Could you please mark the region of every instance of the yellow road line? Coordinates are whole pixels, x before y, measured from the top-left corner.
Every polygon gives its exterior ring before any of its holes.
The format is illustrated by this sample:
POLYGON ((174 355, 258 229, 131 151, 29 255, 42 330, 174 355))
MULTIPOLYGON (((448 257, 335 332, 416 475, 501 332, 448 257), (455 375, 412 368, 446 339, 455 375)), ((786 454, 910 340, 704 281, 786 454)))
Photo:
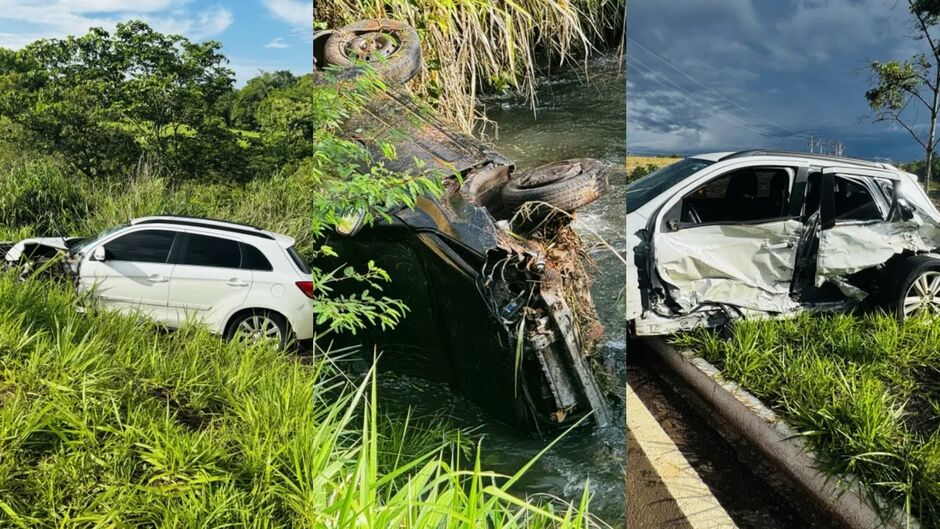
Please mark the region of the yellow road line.
POLYGON ((630 431, 635 441, 644 453, 666 488, 693 529, 736 529, 737 526, 685 458, 675 444, 628 384, 627 391, 626 416, 630 431))

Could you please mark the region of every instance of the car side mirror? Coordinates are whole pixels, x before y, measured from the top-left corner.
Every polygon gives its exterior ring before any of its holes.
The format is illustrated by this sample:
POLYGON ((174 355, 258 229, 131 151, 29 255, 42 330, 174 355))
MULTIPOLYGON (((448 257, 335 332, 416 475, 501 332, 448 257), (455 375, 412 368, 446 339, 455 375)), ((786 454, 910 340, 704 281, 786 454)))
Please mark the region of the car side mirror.
POLYGON ((93 251, 91 256, 91 260, 99 262, 103 262, 106 261, 106 248, 102 245, 98 245, 93 251))
POLYGON ((901 217, 904 221, 910 220, 914 218, 914 209, 906 200, 902 199, 898 199, 898 206, 901 217))
POLYGON ((359 211, 345 214, 337 221, 335 228, 340 235, 351 237, 356 235, 362 228, 365 222, 365 213, 364 209, 359 211))

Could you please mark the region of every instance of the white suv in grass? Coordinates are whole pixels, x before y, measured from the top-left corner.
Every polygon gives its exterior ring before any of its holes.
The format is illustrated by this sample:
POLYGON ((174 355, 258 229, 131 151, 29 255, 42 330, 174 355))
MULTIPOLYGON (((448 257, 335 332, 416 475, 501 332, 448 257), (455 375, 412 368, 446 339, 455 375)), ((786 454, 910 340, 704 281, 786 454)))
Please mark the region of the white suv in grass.
POLYGON ((125 312, 141 313, 171 328, 177 328, 190 319, 199 321, 227 339, 255 340, 265 338, 276 340, 283 346, 292 341, 305 342, 313 338, 312 283, 309 269, 294 249, 294 239, 251 226, 201 218, 169 216, 142 217, 88 239, 45 238, 22 240, 7 251, 6 260, 12 264, 49 254, 49 249, 66 250, 71 254, 71 269, 78 277, 79 290, 92 293, 101 306, 125 312))

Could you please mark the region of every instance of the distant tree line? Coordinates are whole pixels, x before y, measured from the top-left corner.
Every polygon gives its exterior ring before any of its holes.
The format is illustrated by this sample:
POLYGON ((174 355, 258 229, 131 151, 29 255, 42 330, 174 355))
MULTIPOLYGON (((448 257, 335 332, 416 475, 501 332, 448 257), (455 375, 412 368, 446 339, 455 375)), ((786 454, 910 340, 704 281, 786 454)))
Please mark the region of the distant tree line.
POLYGON ((3 141, 25 151, 37 151, 58 156, 72 169, 87 177, 117 177, 142 160, 155 165, 174 178, 204 178, 224 180, 245 180, 260 174, 270 174, 297 164, 312 153, 311 75, 297 77, 287 71, 263 72, 238 89, 219 42, 195 43, 181 36, 161 34, 139 20, 118 24, 113 34, 96 27, 83 36, 38 40, 19 50, 0 49, 0 130, 3 141))

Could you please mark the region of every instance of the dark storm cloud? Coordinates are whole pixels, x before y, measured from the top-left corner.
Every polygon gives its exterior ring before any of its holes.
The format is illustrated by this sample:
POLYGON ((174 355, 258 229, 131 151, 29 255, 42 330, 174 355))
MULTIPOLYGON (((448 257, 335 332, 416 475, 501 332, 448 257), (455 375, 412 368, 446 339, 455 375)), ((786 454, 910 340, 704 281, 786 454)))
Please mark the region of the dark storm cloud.
POLYGON ((847 155, 908 160, 921 156, 916 145, 902 132, 883 123, 873 124, 864 96, 869 80, 864 68, 873 60, 905 59, 920 49, 921 43, 912 39, 905 2, 893 0, 632 0, 628 13, 628 149, 632 152, 695 152, 763 147, 802 149, 809 134, 845 142, 847 155))

